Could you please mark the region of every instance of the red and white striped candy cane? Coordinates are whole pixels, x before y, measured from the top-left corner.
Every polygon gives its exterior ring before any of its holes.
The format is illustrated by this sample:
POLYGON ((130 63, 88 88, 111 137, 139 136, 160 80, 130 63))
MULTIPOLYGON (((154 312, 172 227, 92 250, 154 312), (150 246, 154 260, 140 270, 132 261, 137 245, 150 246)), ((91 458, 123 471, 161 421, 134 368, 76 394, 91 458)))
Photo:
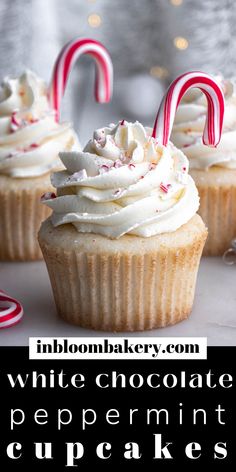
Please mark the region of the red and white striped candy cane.
POLYGON ((21 319, 23 315, 23 307, 18 301, 13 298, 9 296, 4 292, 0 290, 0 329, 7 328, 12 326, 18 323, 21 319))
POLYGON ((52 107, 56 112, 56 118, 58 119, 61 101, 65 91, 67 81, 71 70, 74 64, 79 57, 84 54, 92 56, 95 61, 96 65, 95 94, 96 100, 101 103, 109 102, 112 96, 113 82, 113 68, 111 58, 105 47, 98 41, 88 38, 84 38, 82 39, 76 39, 69 42, 65 45, 59 54, 55 63, 52 75, 51 83, 49 89, 49 100, 52 107))
POLYGON ((158 111, 154 125, 152 136, 165 146, 168 144, 174 121, 176 110, 184 94, 191 88, 199 88, 205 95, 207 99, 208 105, 207 115, 203 135, 203 143, 209 146, 216 146, 220 142, 224 113, 224 96, 220 87, 212 77, 204 72, 194 71, 183 74, 173 81, 163 98, 158 111))

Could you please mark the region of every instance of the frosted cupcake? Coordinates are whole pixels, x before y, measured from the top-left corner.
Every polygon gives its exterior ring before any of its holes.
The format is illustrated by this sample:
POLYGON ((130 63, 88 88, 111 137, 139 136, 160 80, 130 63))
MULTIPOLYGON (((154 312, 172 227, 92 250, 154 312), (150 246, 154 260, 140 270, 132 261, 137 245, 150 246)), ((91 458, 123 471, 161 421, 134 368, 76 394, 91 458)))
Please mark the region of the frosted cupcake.
POLYGON ((70 123, 58 123, 60 115, 60 107, 71 69, 78 58, 85 54, 93 58, 96 66, 95 97, 99 103, 105 103, 110 101, 112 95, 113 75, 113 69, 110 55, 104 46, 99 42, 89 38, 76 38, 64 45, 55 62, 50 83, 47 89, 42 80, 28 70, 18 79, 4 79, 0 93, 0 196, 1 200, 0 215, 0 259, 21 260, 31 260, 41 258, 41 252, 37 240, 37 234, 41 221, 50 214, 49 208, 40 204, 41 195, 51 196, 53 190, 50 180, 50 172, 61 164, 58 158, 59 151, 69 151, 80 147, 75 133, 72 128, 70 123))
POLYGON ((50 180, 50 171, 60 166, 58 155, 59 151, 64 150, 68 151, 78 144, 75 133, 69 123, 58 124, 55 120, 55 115, 48 102, 46 86, 43 81, 32 72, 28 70, 18 78, 7 78, 3 81, 0 92, 0 198, 1 202, 0 209, 0 260, 32 260, 41 258, 41 253, 37 239, 37 233, 41 223, 50 213, 50 209, 40 204, 40 197, 44 194, 53 190, 50 180))
POLYGON ((199 262, 207 232, 200 216, 196 215, 199 205, 198 193, 192 178, 188 175, 188 161, 184 154, 170 143, 166 146, 159 144, 141 124, 123 121, 95 131, 93 138, 81 152, 60 153, 60 157, 67 170, 53 173, 52 184, 57 190, 57 196, 45 196, 44 204, 53 211, 52 216, 43 223, 39 235, 39 241, 47 266, 59 315, 71 323, 100 330, 127 331, 150 329, 176 323, 187 317, 191 311, 199 262))
POLYGON ((208 147, 203 145, 201 137, 207 110, 207 103, 205 98, 196 90, 192 91, 186 95, 186 98, 179 107, 175 118, 175 122, 171 138, 177 147, 181 148, 189 159, 190 165, 190 172, 195 181, 200 197, 200 206, 199 213, 202 217, 208 228, 209 234, 204 250, 204 255, 222 255, 229 246, 231 241, 236 236, 236 96, 235 79, 225 80, 219 77, 217 79, 224 92, 225 100, 225 111, 223 132, 220 144, 217 148, 208 147))

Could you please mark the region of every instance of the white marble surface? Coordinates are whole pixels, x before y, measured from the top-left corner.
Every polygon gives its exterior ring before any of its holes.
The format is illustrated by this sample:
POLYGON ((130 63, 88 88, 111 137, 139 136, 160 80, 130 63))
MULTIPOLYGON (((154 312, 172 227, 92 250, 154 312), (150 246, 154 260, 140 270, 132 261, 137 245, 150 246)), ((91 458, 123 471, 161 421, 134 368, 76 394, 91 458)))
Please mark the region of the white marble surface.
MULTIPOLYGON (((189 319, 172 327, 140 333, 135 333, 136 336, 207 336, 209 345, 236 345, 236 266, 225 266, 220 258, 203 258, 201 262, 193 311, 189 319)), ((0 331, 0 345, 4 346, 13 345, 28 345, 28 336, 95 336, 104 335, 115 336, 111 333, 101 333, 79 328, 68 324, 57 318, 49 280, 44 262, 36 262, 32 263, 0 263, 0 287, 23 303, 25 312, 23 320, 20 324, 14 327, 0 331)))

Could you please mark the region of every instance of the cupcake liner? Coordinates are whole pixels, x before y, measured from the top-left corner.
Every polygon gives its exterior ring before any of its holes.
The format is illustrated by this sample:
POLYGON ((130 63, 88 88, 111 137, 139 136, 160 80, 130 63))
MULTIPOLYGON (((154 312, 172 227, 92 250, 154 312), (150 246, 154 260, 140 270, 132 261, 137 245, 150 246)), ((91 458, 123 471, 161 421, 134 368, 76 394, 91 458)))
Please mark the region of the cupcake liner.
POLYGON ((39 201, 42 194, 52 189, 48 179, 35 179, 31 180, 31 185, 27 184, 25 189, 20 181, 19 186, 17 182, 14 189, 13 184, 8 188, 6 179, 0 178, 0 199, 1 203, 0 208, 0 260, 22 261, 26 261, 42 259, 42 254, 37 239, 37 234, 41 223, 52 212, 39 201))
POLYGON ((161 244, 161 236, 146 238, 144 252, 140 251, 140 245, 144 239, 132 237, 140 240, 136 249, 131 236, 124 236, 118 241, 110 241, 106 248, 105 238, 95 235, 96 240, 92 240, 89 234, 79 235, 79 240, 85 239, 81 244, 75 241, 76 233, 72 230, 69 238, 65 234, 66 244, 55 245, 55 237, 62 238, 68 227, 54 228, 48 220, 42 227, 39 237, 40 244, 48 269, 58 313, 67 322, 88 328, 107 331, 136 331, 162 327, 176 323, 188 317, 192 308, 197 274, 199 262, 206 236, 206 230, 201 221, 200 229, 192 233, 191 243, 178 245, 161 244), (126 239, 131 240, 132 248, 131 252, 127 250, 128 242, 122 251, 122 244, 126 239))
POLYGON ((202 218, 208 229, 208 237, 203 251, 203 255, 208 256, 221 256, 230 247, 232 239, 236 238, 236 171, 222 170, 218 169, 216 172, 208 171, 209 175, 202 177, 202 172, 192 172, 193 177, 197 186, 200 198, 200 207, 198 212, 202 218), (225 177, 223 181, 222 177, 223 173, 225 173, 225 177), (215 178, 213 182, 211 181, 215 173, 215 178))

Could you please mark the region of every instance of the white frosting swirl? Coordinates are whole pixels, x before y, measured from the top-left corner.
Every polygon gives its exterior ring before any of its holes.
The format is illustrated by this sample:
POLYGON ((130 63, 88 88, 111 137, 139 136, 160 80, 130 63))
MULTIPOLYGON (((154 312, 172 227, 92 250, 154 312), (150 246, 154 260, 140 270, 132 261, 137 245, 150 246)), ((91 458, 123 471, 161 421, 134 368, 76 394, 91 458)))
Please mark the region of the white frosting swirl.
POLYGON ((0 89, 0 174, 4 174, 13 177, 33 177, 45 174, 52 168, 57 168, 60 163, 58 156, 60 150, 73 150, 76 144, 78 149, 78 143, 76 135, 69 123, 58 124, 55 120, 54 112, 49 105, 47 97, 47 90, 44 82, 31 71, 27 71, 18 78, 5 78, 0 89))
POLYGON ((215 165, 235 169, 236 167, 236 77, 226 81, 220 76, 215 78, 222 87, 225 97, 225 108, 223 132, 219 145, 215 148, 209 147, 202 144, 202 137, 207 109, 207 103, 205 98, 200 91, 194 90, 187 93, 185 99, 178 108, 176 114, 175 121, 171 137, 173 143, 185 153, 189 159, 190 164, 190 168, 201 169, 206 169, 215 165))
POLYGON ((188 161, 184 154, 170 143, 167 148, 158 144, 150 135, 150 131, 137 122, 129 123, 123 121, 117 124, 95 131, 93 140, 89 141, 82 152, 60 153, 60 157, 67 170, 52 174, 52 183, 57 189, 57 197, 45 196, 44 203, 53 209, 52 222, 54 226, 72 223, 79 232, 90 232, 100 234, 112 238, 118 238, 127 233, 138 236, 147 237, 167 232, 172 232, 191 219, 198 209, 199 201, 197 190, 192 179, 188 174, 188 161))

